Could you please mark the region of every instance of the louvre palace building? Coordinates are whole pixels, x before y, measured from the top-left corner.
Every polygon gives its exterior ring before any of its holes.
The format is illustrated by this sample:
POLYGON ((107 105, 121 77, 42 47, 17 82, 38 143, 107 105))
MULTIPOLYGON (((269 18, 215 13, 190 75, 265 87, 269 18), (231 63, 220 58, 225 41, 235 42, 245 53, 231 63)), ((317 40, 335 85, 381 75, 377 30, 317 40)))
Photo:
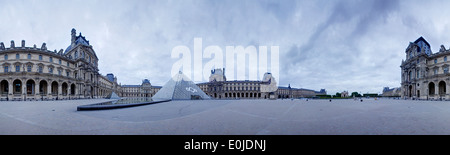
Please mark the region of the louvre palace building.
MULTIPOLYGON (((111 73, 105 75, 99 74, 98 64, 99 60, 94 49, 86 38, 80 32, 77 36, 75 29, 71 29, 71 44, 65 49, 51 51, 47 49, 46 42, 39 47, 35 45, 27 47, 25 39, 16 44, 12 39, 9 46, 0 41, 0 100, 57 100, 72 99, 103 98, 114 92, 121 97, 153 97, 161 88, 161 86, 152 86, 149 79, 144 79, 140 85, 122 85, 117 83, 117 78, 111 73)), ((326 94, 326 90, 316 91, 312 90, 287 87, 278 87, 275 78, 269 73, 265 73, 261 81, 238 80, 230 81, 226 81, 225 69, 215 69, 211 71, 209 82, 196 84, 208 95, 216 99, 233 99, 237 98, 248 99, 265 99, 288 98, 311 97, 321 94, 322 95, 326 94)))
POLYGON ((406 54, 406 60, 402 60, 401 66, 401 94, 402 98, 410 99, 439 100, 449 100, 450 96, 449 92, 450 76, 449 70, 450 64, 450 50, 446 49, 442 44, 438 53, 432 53, 430 44, 422 37, 413 42, 410 42, 405 52, 406 54))
POLYGON ((309 97, 313 97, 317 95, 326 95, 326 89, 321 89, 320 91, 316 91, 308 89, 298 88, 292 88, 291 86, 285 87, 277 86, 276 80, 271 73, 265 73, 261 81, 245 80, 237 80, 227 81, 225 74, 225 68, 221 69, 215 69, 211 70, 211 74, 209 78, 209 82, 201 83, 197 84, 199 88, 212 98, 217 99, 233 99, 237 98, 242 99, 273 99, 294 98, 309 97))
POLYGON ((80 34, 76 36, 76 30, 72 28, 71 35, 71 44, 65 49, 51 51, 47 49, 46 42, 39 47, 35 45, 31 47, 26 46, 25 39, 17 44, 13 41, 7 47, 2 41, 0 44, 0 92, 2 100, 27 100, 50 99, 96 98, 105 96, 112 92, 120 89, 120 85, 117 84, 117 79, 113 75, 109 77, 101 75, 98 68, 98 58, 93 48, 85 37, 80 34))

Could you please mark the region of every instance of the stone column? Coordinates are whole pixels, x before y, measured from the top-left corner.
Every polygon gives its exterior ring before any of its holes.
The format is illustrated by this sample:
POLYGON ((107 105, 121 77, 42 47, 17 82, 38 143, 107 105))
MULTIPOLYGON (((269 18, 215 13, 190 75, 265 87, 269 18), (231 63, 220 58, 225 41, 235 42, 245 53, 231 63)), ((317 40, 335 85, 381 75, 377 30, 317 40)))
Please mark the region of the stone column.
POLYGON ((449 99, 449 87, 450 89, 449 84, 446 80, 445 82, 446 83, 445 87, 445 91, 446 89, 445 94, 445 99, 449 99))
POLYGON ((58 96, 57 94, 59 100, 60 99, 62 98, 62 83, 58 83, 58 96))
POLYGON ((72 94, 71 93, 71 84, 68 84, 67 93, 66 93, 69 99, 70 97, 71 99, 72 94))
POLYGON ((27 99, 26 85, 26 81, 24 84, 23 81, 21 86, 22 88, 22 99, 25 100, 27 99))
POLYGON ((13 81, 12 80, 8 82, 8 96, 9 100, 12 100, 13 96, 13 81))
POLYGON ((52 98, 51 85, 53 83, 49 83, 48 85, 47 83, 47 99, 48 99, 52 98))
POLYGON ((35 100, 42 98, 40 96, 40 94, 39 90, 40 84, 35 82, 35 92, 34 90, 35 100))
POLYGON ((435 84, 435 95, 434 93, 435 99, 439 99, 439 83, 435 84))

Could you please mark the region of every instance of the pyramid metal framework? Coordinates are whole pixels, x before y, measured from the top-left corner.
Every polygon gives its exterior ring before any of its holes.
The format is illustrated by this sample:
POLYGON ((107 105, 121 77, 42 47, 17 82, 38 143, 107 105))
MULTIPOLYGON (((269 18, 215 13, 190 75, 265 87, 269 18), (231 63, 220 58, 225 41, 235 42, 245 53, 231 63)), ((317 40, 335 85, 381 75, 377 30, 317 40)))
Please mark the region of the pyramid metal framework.
POLYGON ((151 98, 156 99, 162 99, 181 100, 204 99, 211 99, 211 97, 205 94, 199 87, 180 71, 180 72, 173 77, 151 98))
POLYGON ((111 92, 106 98, 107 99, 120 99, 120 98, 115 92, 111 92))

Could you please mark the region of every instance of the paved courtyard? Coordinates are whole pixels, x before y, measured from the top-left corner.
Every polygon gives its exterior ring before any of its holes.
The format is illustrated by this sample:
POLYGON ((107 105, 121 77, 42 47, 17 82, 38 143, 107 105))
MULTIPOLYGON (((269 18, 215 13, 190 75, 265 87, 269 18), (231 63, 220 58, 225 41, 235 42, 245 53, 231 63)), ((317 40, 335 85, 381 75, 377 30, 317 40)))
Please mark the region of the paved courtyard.
POLYGON ((248 134, 252 135, 265 134, 450 134, 450 102, 440 101, 412 101, 384 99, 377 100, 367 99, 362 102, 353 100, 308 100, 214 100, 192 101, 174 101, 150 105, 120 109, 96 111, 76 111, 76 106, 107 101, 106 99, 89 100, 18 102, 0 102, 0 134, 165 134, 248 134))

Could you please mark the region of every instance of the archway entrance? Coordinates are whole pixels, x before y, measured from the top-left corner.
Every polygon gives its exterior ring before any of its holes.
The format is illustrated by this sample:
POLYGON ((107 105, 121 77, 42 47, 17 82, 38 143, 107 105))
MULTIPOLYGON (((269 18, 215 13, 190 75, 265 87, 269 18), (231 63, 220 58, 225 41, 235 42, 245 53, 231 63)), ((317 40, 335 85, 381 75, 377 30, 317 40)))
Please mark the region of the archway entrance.
POLYGON ((65 81, 62 85, 62 95, 65 96, 68 94, 68 85, 65 81))
POLYGON ((412 86, 413 85, 410 85, 408 91, 409 89, 409 95, 407 96, 412 97, 412 91, 413 93, 412 86))
POLYGON ((22 82, 19 80, 17 79, 13 81, 13 93, 17 95, 22 94, 22 82))
POLYGON ((9 91, 9 86, 8 86, 9 84, 7 80, 2 80, 0 83, 0 94, 3 95, 7 95, 9 91))
POLYGON ((428 94, 431 96, 435 95, 435 84, 432 82, 430 82, 428 86, 428 94))
POLYGON ((53 83, 52 81, 51 88, 51 93, 53 96, 57 96, 58 94, 58 84, 55 80, 53 83))
POLYGON ((46 81, 45 80, 41 80, 43 81, 40 81, 39 86, 39 91, 40 95, 45 96, 46 96, 48 92, 47 91, 47 87, 48 85, 46 81))
POLYGON ((70 90, 71 90, 70 94, 73 95, 75 95, 75 89, 76 91, 75 84, 71 84, 70 90))
POLYGON ((445 95, 446 93, 446 83, 444 81, 440 81, 439 84, 439 95, 445 95))
POLYGON ((35 93, 35 83, 34 81, 30 79, 30 81, 29 79, 26 83, 26 91, 27 95, 34 95, 35 93))

